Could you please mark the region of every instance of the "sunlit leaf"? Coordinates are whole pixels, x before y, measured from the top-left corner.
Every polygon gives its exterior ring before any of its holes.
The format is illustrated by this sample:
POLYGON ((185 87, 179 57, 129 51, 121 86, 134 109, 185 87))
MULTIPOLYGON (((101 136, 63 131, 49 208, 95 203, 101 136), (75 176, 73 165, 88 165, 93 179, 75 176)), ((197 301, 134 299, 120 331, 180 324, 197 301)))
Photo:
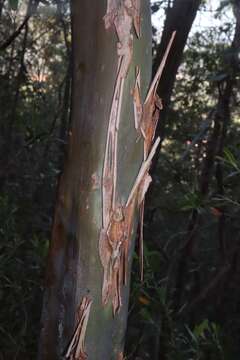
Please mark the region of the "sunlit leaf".
POLYGON ((195 336, 200 337, 205 337, 205 331, 208 330, 209 330, 209 323, 208 319, 204 319, 199 325, 195 326, 194 330, 193 331, 195 335, 195 336))

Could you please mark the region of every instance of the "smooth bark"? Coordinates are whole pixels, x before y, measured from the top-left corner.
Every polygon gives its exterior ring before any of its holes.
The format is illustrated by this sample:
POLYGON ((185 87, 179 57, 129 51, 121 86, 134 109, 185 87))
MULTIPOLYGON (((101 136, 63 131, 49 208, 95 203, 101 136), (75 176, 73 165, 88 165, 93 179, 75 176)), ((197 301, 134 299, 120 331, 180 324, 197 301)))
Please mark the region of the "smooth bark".
MULTIPOLYGON (((41 334, 38 359, 53 360, 63 358, 75 330, 79 305, 84 297, 90 298, 92 302, 85 340, 85 349, 89 360, 117 359, 124 347, 124 337, 127 317, 129 286, 129 273, 127 285, 122 288, 122 306, 114 318, 111 303, 103 307, 102 300, 103 268, 99 256, 99 236, 102 225, 102 197, 101 184, 110 110, 116 78, 118 57, 117 52, 117 37, 115 31, 105 29, 103 18, 106 12, 107 2, 96 0, 72 0, 73 68, 72 107, 72 127, 69 137, 69 147, 63 175, 60 182, 48 263, 46 287, 43 306, 41 334)), ((143 145, 134 127, 134 118, 132 90, 134 86, 136 64, 142 71, 141 92, 144 100, 151 75, 151 30, 149 4, 148 0, 142 0, 142 37, 138 41, 134 33, 133 59, 124 86, 118 144, 118 171, 117 192, 122 202, 126 202, 143 160, 143 145)), ((129 266, 131 262, 131 256, 129 256, 129 266)))

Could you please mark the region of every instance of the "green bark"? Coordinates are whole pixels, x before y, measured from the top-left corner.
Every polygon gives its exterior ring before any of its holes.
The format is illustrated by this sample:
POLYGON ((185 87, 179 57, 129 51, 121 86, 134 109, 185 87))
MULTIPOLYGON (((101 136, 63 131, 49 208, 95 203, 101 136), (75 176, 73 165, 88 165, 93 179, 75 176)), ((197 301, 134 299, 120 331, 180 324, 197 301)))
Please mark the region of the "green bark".
MULTIPOLYGON (((63 359, 76 326, 76 316, 79 305, 84 297, 90 298, 92 302, 85 340, 85 349, 89 360, 104 360, 117 359, 124 346, 124 336, 126 327, 129 290, 129 273, 127 285, 122 288, 122 305, 119 312, 114 317, 110 302, 106 307, 102 305, 103 268, 99 255, 99 236, 102 225, 102 176, 109 118, 117 70, 117 36, 113 28, 105 30, 103 18, 106 12, 107 1, 91 0, 72 0, 73 76, 72 103, 72 128, 69 138, 69 147, 63 174, 60 183, 48 263, 46 287, 42 315, 42 326, 39 349, 39 359, 50 360, 63 359)), ((151 30, 149 1, 142 0, 141 9, 141 20, 142 36, 138 40, 133 30, 134 38, 133 59, 125 82, 118 141, 118 164, 117 193, 122 202, 125 204, 143 160, 143 143, 134 127, 134 117, 132 92, 135 81, 135 69, 138 65, 141 70, 141 87, 142 101, 145 97, 151 76, 151 30)), ((131 240, 131 254, 134 244, 134 234, 131 240)), ((129 256, 129 269, 131 264, 131 256, 129 256)), ((135 229, 137 221, 137 210, 135 220, 135 229)))

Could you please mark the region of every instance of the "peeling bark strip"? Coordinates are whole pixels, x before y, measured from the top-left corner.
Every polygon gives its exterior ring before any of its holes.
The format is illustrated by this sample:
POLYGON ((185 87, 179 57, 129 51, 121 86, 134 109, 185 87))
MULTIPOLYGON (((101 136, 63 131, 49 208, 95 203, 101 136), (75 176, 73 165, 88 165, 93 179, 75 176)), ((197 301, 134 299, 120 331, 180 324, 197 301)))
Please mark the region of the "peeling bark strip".
MULTIPOLYGON (((133 46, 133 38, 132 29, 135 28, 136 36, 140 37, 140 0, 108 0, 107 12, 104 18, 106 30, 113 25, 118 38, 117 50, 118 58, 118 66, 110 113, 104 161, 102 181, 102 197, 103 221, 99 239, 99 254, 104 271, 102 291, 102 301, 105 306, 111 300, 114 315, 120 308, 122 304, 121 293, 122 286, 127 282, 128 257, 133 227, 134 212, 136 207, 140 210, 141 236, 141 254, 142 249, 144 204, 145 195, 152 180, 149 171, 152 159, 161 139, 157 138, 153 146, 152 145, 158 119, 159 111, 162 107, 161 102, 156 93, 157 88, 169 52, 175 35, 175 32, 171 39, 162 62, 149 90, 145 101, 142 106, 140 92, 140 69, 136 67, 136 79, 134 88, 132 92, 136 130, 140 131, 144 139, 144 159, 125 206, 121 204, 116 193, 116 187, 118 176, 117 168, 118 142, 118 134, 122 104, 124 83, 132 60, 133 46)), ((141 255, 141 278, 143 273, 143 256, 141 255)))
POLYGON ((130 194, 127 201, 126 206, 127 206, 132 202, 140 188, 142 191, 139 192, 139 196, 140 204, 144 198, 146 192, 151 181, 151 178, 148 172, 150 168, 151 164, 151 162, 155 153, 160 141, 160 138, 158 137, 155 142, 150 152, 148 157, 142 164, 130 194))
POLYGON ((141 0, 108 0, 107 7, 107 11, 105 16, 104 17, 105 24, 105 28, 108 29, 114 24, 116 27, 115 21, 117 17, 121 17, 123 8, 125 8, 127 12, 130 16, 132 20, 131 20, 131 28, 132 26, 132 21, 133 21, 134 28, 137 36, 139 38, 141 34, 140 23, 140 14, 141 0))
POLYGON ((144 159, 146 159, 149 153, 153 139, 154 139, 156 128, 159 117, 159 112, 162 108, 162 103, 156 92, 165 66, 166 62, 168 56, 173 42, 176 34, 175 30, 172 35, 164 55, 162 61, 154 78, 151 85, 144 103, 143 107, 143 111, 141 120, 140 129, 144 138, 144 159))
POLYGON ((92 304, 92 300, 91 300, 86 297, 84 297, 79 307, 78 314, 78 322, 74 333, 67 351, 65 357, 65 359, 74 360, 85 360, 87 359, 87 355, 85 352, 84 348, 85 336, 90 310, 92 304))
MULTIPOLYGON (((156 92, 162 75, 163 70, 173 42, 176 34, 174 31, 170 40, 164 55, 162 61, 154 78, 151 85, 145 100, 143 106, 141 102, 140 85, 140 72, 138 68, 136 70, 136 77, 135 86, 133 90, 133 100, 134 108, 135 126, 136 130, 140 130, 142 135, 144 139, 144 161, 146 161, 150 151, 155 134, 156 129, 159 118, 159 113, 162 108, 162 103, 156 92)), ((144 209, 144 200, 146 192, 152 179, 147 171, 145 181, 145 189, 142 195, 142 200, 138 202, 140 215, 140 236, 139 240, 140 258, 140 272, 141 280, 143 280, 143 231, 144 209)))
POLYGON ((118 355, 118 356, 117 360, 124 360, 124 357, 123 352, 120 352, 118 355))
POLYGON ((140 87, 140 70, 137 66, 136 69, 136 78, 135 85, 133 91, 133 95, 134 113, 135 129, 138 130, 140 129, 141 120, 143 108, 141 100, 140 87))
POLYGON ((102 292, 102 298, 103 304, 107 304, 110 299, 112 303, 114 315, 121 305, 121 286, 126 280, 125 267, 126 246, 129 236, 129 229, 132 219, 127 220, 126 215, 133 217, 132 205, 127 209, 122 208, 116 194, 117 168, 118 138, 118 133, 124 84, 132 59, 133 45, 133 39, 132 28, 134 27, 137 37, 140 37, 140 0, 108 0, 107 12, 104 18, 106 29, 114 26, 118 39, 117 50, 118 58, 118 66, 114 91, 110 114, 104 162, 102 183, 103 213, 103 227, 100 234, 99 245, 99 251, 101 260, 104 270, 104 276, 102 292))
POLYGON ((117 162, 118 132, 122 102, 123 89, 124 85, 124 81, 127 75, 132 58, 133 44, 133 36, 131 32, 134 21, 139 25, 136 30, 136 32, 140 33, 139 26, 140 28, 140 0, 136 1, 128 0, 121 1, 117 0, 108 0, 107 12, 104 18, 106 30, 113 25, 114 25, 118 38, 117 51, 119 57, 118 62, 118 67, 115 86, 110 115, 105 154, 103 174, 103 185, 102 189, 103 193, 103 228, 106 229, 109 224, 111 211, 115 209, 116 197, 117 162))

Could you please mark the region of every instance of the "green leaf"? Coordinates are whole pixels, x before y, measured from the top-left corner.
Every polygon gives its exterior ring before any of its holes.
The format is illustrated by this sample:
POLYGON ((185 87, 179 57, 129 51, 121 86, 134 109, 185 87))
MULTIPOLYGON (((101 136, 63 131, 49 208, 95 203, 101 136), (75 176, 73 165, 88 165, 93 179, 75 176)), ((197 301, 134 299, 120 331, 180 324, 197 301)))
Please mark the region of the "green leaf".
POLYGON ((202 203, 201 195, 197 192, 190 192, 186 194, 185 193, 183 200, 182 198, 179 204, 180 208, 180 210, 184 211, 188 211, 194 209, 200 210, 203 206, 203 201, 202 203))
POLYGON ((144 321, 151 322, 152 320, 151 314, 148 309, 144 308, 141 308, 140 313, 140 314, 144 321))
POLYGON ((225 148, 224 149, 224 155, 225 161, 229 163, 229 164, 237 170, 239 170, 238 164, 236 159, 229 149, 225 148))
POLYGON ((195 336, 200 337, 205 337, 204 331, 209 330, 209 323, 208 319, 204 319, 199 325, 196 325, 193 332, 194 332, 195 336))
POLYGON ((192 332, 190 328, 186 325, 185 326, 185 327, 192 340, 194 344, 198 346, 198 339, 196 335, 195 336, 194 332, 192 332))
POLYGON ((9 1, 9 5, 11 9, 16 11, 18 8, 18 6, 19 0, 7 0, 9 1))

